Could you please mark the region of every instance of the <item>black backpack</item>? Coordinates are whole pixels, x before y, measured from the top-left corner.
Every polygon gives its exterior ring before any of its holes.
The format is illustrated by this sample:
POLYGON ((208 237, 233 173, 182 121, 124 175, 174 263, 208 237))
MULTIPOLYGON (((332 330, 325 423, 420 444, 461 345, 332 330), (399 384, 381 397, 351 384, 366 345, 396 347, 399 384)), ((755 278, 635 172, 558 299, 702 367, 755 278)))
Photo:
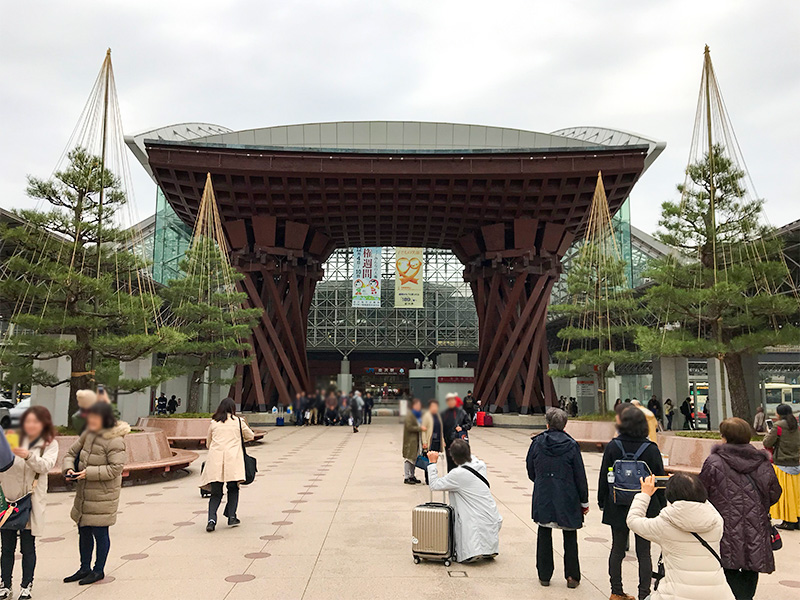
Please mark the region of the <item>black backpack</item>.
POLYGON ((616 460, 613 465, 613 476, 612 490, 614 503, 618 505, 630 506, 635 495, 641 491, 641 480, 649 477, 652 473, 650 467, 644 462, 639 459, 651 442, 643 442, 633 454, 625 452, 624 446, 619 439, 612 440, 623 454, 623 458, 616 460))

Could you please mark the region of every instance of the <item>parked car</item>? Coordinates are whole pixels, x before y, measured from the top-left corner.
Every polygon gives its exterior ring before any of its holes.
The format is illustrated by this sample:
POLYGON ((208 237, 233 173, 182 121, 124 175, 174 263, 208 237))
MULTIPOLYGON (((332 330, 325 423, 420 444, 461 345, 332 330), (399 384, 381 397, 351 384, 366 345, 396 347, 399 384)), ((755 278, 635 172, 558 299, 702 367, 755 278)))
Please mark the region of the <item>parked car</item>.
POLYGON ((29 397, 20 401, 12 409, 0 409, 6 411, 8 418, 8 424, 3 424, 2 418, 0 418, 0 424, 4 429, 9 426, 14 427, 18 427, 20 423, 20 420, 23 414, 31 405, 31 398, 29 397))

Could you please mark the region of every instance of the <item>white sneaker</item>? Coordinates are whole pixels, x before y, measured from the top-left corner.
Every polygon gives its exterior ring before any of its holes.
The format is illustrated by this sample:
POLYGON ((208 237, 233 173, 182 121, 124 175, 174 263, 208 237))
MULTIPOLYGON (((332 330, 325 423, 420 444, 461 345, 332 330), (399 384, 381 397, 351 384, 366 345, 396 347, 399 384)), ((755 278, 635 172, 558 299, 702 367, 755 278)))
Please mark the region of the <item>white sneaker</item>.
POLYGON ((0 600, 4 600, 11 599, 12 597, 12 593, 11 589, 5 587, 1 587, 3 588, 0 588, 0 600))
POLYGON ((33 585, 32 582, 29 586, 21 588, 19 593, 18 600, 24 600, 32 598, 32 589, 33 585))

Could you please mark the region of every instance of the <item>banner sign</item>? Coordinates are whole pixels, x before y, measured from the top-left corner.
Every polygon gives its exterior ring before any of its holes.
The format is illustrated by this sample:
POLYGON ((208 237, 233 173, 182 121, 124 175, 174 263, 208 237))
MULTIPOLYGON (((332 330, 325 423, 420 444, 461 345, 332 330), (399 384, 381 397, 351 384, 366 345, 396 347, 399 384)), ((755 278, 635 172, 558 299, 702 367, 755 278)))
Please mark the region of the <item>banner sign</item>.
POLYGON ((364 307, 381 308, 381 247, 353 248, 353 273, 352 306, 357 307, 364 307))
POLYGON ((395 308, 409 308, 414 309, 423 308, 423 282, 424 248, 397 247, 395 262, 395 308))

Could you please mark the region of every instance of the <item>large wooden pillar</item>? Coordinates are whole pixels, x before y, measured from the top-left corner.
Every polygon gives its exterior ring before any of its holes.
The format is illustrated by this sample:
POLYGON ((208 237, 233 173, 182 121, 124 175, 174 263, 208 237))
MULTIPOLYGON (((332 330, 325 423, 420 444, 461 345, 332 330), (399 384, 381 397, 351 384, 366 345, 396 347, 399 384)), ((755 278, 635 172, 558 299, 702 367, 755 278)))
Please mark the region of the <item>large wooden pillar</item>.
POLYGON ((561 273, 561 259, 575 237, 561 225, 546 222, 540 226, 536 219, 524 218, 515 221, 513 225, 496 224, 484 226, 479 231, 461 238, 454 251, 465 264, 465 280, 471 284, 479 321, 479 354, 474 393, 481 402, 489 405, 491 410, 517 409, 523 414, 555 404, 555 389, 548 375, 549 361, 546 339, 547 306, 552 288, 561 273))
POLYGON ((309 225, 288 221, 281 224, 271 217, 261 216, 225 223, 226 231, 231 248, 231 262, 245 277, 239 284, 239 289, 247 295, 247 306, 263 309, 262 318, 251 339, 250 362, 237 368, 236 381, 231 390, 234 398, 243 410, 262 411, 279 402, 284 405, 290 404, 297 393, 313 390, 315 386, 310 377, 306 349, 308 314, 316 285, 323 275, 321 266, 334 247, 323 234, 309 230, 309 225))

